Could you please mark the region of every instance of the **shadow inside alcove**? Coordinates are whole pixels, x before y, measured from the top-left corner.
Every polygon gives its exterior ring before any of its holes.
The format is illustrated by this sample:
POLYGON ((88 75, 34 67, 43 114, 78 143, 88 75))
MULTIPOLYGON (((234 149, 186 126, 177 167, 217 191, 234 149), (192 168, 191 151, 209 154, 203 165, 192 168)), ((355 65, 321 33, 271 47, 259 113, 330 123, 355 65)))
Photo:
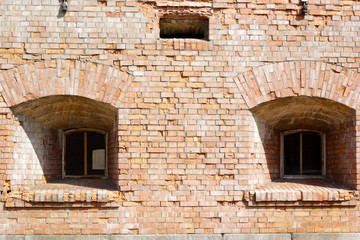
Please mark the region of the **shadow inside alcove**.
POLYGON ((110 105, 86 98, 75 96, 58 95, 56 96, 45 97, 23 103, 14 107, 11 109, 20 124, 15 127, 15 134, 14 159, 18 178, 23 178, 23 184, 29 186, 33 189, 45 190, 48 189, 71 189, 76 188, 87 189, 100 189, 116 191, 117 189, 114 173, 109 166, 117 166, 117 159, 116 155, 117 149, 117 109, 110 105), (106 153, 108 166, 109 177, 103 176, 82 178, 76 177, 63 179, 64 173, 63 160, 64 146, 64 131, 71 129, 97 129, 106 132, 108 145, 106 153))
MULTIPOLYGON (((270 173, 262 177, 267 180, 266 183, 277 181, 291 181, 283 175, 284 165, 289 163, 281 163, 283 147, 282 143, 282 134, 294 131, 313 131, 322 133, 325 136, 321 151, 324 156, 324 175, 319 177, 321 177, 329 182, 334 182, 355 188, 356 186, 356 178, 353 167, 356 162, 356 147, 355 110, 352 109, 340 103, 322 98, 300 96, 294 97, 281 98, 261 104, 251 109, 253 115, 258 129, 264 155, 265 168, 270 173)), ((310 150, 304 149, 305 152, 310 150)))

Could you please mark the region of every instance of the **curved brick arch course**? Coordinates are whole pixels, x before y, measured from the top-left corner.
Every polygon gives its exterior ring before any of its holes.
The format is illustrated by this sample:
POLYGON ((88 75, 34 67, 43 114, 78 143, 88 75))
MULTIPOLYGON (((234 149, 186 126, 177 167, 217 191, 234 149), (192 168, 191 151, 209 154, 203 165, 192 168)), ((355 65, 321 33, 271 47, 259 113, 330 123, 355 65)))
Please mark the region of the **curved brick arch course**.
POLYGON ((326 98, 343 104, 351 108, 356 109, 359 104, 360 83, 359 85, 360 74, 340 66, 321 62, 305 61, 297 61, 293 62, 286 62, 264 65, 242 74, 238 76, 234 79, 248 107, 252 108, 262 103, 270 101, 279 98, 295 96, 305 96, 326 98))
POLYGON ((110 104, 115 107, 118 107, 125 95, 126 91, 131 84, 133 77, 127 73, 114 68, 97 63, 78 61, 80 60, 47 60, 43 61, 24 65, 16 68, 0 72, 0 92, 8 106, 13 106, 37 98, 55 95, 69 95, 80 96, 110 104))

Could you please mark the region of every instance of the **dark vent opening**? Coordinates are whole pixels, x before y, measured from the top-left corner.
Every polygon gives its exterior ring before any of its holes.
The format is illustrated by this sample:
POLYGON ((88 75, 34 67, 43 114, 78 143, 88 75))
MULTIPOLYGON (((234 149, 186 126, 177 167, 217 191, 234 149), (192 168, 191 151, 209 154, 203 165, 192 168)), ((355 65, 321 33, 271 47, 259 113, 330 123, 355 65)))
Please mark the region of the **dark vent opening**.
POLYGON ((160 38, 166 38, 164 39, 175 38, 179 38, 208 40, 209 36, 209 20, 206 18, 196 18, 192 19, 176 18, 160 18, 160 38))

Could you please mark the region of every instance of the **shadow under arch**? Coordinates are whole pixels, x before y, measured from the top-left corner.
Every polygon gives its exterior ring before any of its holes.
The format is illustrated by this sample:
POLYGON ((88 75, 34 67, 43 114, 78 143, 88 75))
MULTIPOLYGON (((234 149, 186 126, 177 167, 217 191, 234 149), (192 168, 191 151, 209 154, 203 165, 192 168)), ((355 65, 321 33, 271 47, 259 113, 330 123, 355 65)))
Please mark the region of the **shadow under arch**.
POLYGON ((309 129, 326 132, 332 129, 336 125, 342 123, 347 122, 351 116, 355 114, 355 110, 334 101, 317 97, 300 96, 296 97, 286 97, 260 104, 250 110, 255 115, 263 119, 276 130, 285 131, 295 129, 309 129))
POLYGON ((286 97, 260 104, 250 110, 254 116, 258 129, 263 132, 260 136, 270 176, 270 181, 280 178, 281 160, 281 133, 292 130, 306 130, 322 132, 325 136, 325 169, 325 175, 326 179, 350 186, 356 189, 356 176, 353 167, 356 163, 356 138, 355 119, 356 111, 340 103, 331 100, 315 97, 299 96, 297 97, 286 97))
POLYGON ((111 129, 114 124, 117 109, 111 105, 84 97, 67 95, 56 95, 54 96, 48 96, 25 102, 12 107, 13 112, 26 116, 40 123, 42 123, 52 128, 65 130, 73 128, 93 128, 108 131, 111 129))
MULTIPOLYGON (((117 138, 117 117, 118 109, 110 104, 79 96, 65 95, 55 95, 43 97, 29 101, 14 106, 10 109, 16 117, 19 123, 15 128, 15 134, 14 159, 17 170, 17 177, 25 180, 25 185, 34 186, 46 183, 57 182, 62 178, 63 168, 62 160, 63 148, 63 131, 71 129, 97 129, 106 132, 108 137, 107 139, 108 173, 109 179, 116 183, 113 167, 116 166, 117 138)), ((72 181, 71 184, 84 185, 83 181, 72 181)), ((92 187, 96 187, 97 182, 95 180, 92 187)), ((106 186, 99 186, 99 188, 106 188, 106 186)))

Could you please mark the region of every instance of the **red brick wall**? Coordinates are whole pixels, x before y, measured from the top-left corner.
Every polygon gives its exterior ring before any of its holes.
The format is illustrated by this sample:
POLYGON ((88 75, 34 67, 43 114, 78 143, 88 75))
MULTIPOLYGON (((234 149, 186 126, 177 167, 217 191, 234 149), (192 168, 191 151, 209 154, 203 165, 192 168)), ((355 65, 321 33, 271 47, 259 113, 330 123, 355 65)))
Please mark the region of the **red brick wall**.
POLYGON ((57 179, 61 178, 62 166, 62 145, 59 131, 57 129, 53 129, 20 115, 15 115, 14 126, 14 144, 13 165, 8 164, 8 173, 9 177, 12 181, 12 186, 21 185, 37 185, 53 179, 57 179))
MULTIPOLYGON (((182 2, 160 1, 69 1, 69 11, 65 14, 58 12, 58 1, 47 0, 29 5, 22 0, 0 2, 0 92, 2 96, 0 104, 0 188, 1 192, 0 213, 0 234, 127 234, 317 232, 359 232, 359 195, 357 191, 339 190, 327 187, 325 191, 309 184, 309 192, 293 190, 301 195, 320 195, 316 201, 282 199, 283 192, 267 191, 261 201, 251 200, 257 188, 272 183, 280 175, 280 132, 265 121, 254 116, 251 111, 257 105, 282 98, 302 96, 324 98, 340 103, 355 111, 359 108, 359 81, 359 3, 355 1, 337 2, 321 1, 309 2, 309 14, 301 15, 301 3, 294 1, 204 1, 186 1, 184 6, 176 6, 182 2), (13 193, 15 189, 43 182, 42 176, 59 176, 61 140, 57 132, 28 119, 21 125, 10 109, 18 104, 53 95, 69 95, 80 96, 111 105, 119 109, 114 128, 109 131, 109 178, 119 187, 117 205, 107 206, 98 201, 82 205, 75 201, 51 202, 22 201, 24 192, 13 193), (175 40, 159 39, 159 17, 174 13, 184 16, 208 16, 210 22, 209 41, 185 39, 175 40), (339 193, 332 201, 322 195, 329 190, 339 193), (275 198, 266 199, 269 192, 275 198), (21 205, 12 204, 20 199, 21 205)), ((360 185, 358 150, 358 118, 341 124, 327 132, 327 177, 358 190, 360 185)))
POLYGON ((6 191, 10 188, 11 184, 8 176, 7 169, 11 169, 14 161, 13 159, 14 143, 14 117, 10 110, 6 105, 3 98, 1 100, 1 114, 2 118, 1 121, 2 125, 1 138, 2 139, 1 144, 2 151, 0 155, 1 160, 0 169, 1 172, 0 177, 0 190, 6 191))
POLYGON ((108 132, 107 148, 108 154, 107 153, 108 161, 108 177, 114 181, 116 184, 118 180, 119 173, 118 169, 121 169, 118 165, 118 161, 119 157, 118 149, 119 137, 117 133, 118 131, 118 127, 117 122, 118 124, 117 116, 116 119, 111 131, 108 132))
POLYGON ((342 232, 359 232, 357 208, 335 207, 315 207, 311 206, 300 208, 289 207, 265 208, 249 208, 239 205, 237 206, 205 207, 186 208, 172 207, 146 207, 146 213, 144 207, 121 207, 117 210, 72 209, 60 209, 56 210, 46 209, 31 209, 2 212, 0 234, 117 234, 168 234, 177 233, 181 234, 190 233, 285 233, 342 232))
POLYGON ((253 116, 253 118, 248 117, 254 122, 250 125, 253 125, 253 131, 249 139, 242 139, 241 141, 249 142, 253 144, 253 148, 247 148, 247 150, 250 150, 249 155, 245 158, 249 160, 247 161, 248 168, 252 168, 249 175, 245 177, 249 182, 249 188, 251 189, 267 184, 271 183, 272 180, 280 178, 280 132, 272 127, 259 117, 253 116))
POLYGON ((326 169, 327 177, 335 180, 344 184, 353 185, 356 181, 357 172, 356 167, 356 136, 355 123, 354 118, 348 122, 341 124, 335 129, 326 133, 326 169))

